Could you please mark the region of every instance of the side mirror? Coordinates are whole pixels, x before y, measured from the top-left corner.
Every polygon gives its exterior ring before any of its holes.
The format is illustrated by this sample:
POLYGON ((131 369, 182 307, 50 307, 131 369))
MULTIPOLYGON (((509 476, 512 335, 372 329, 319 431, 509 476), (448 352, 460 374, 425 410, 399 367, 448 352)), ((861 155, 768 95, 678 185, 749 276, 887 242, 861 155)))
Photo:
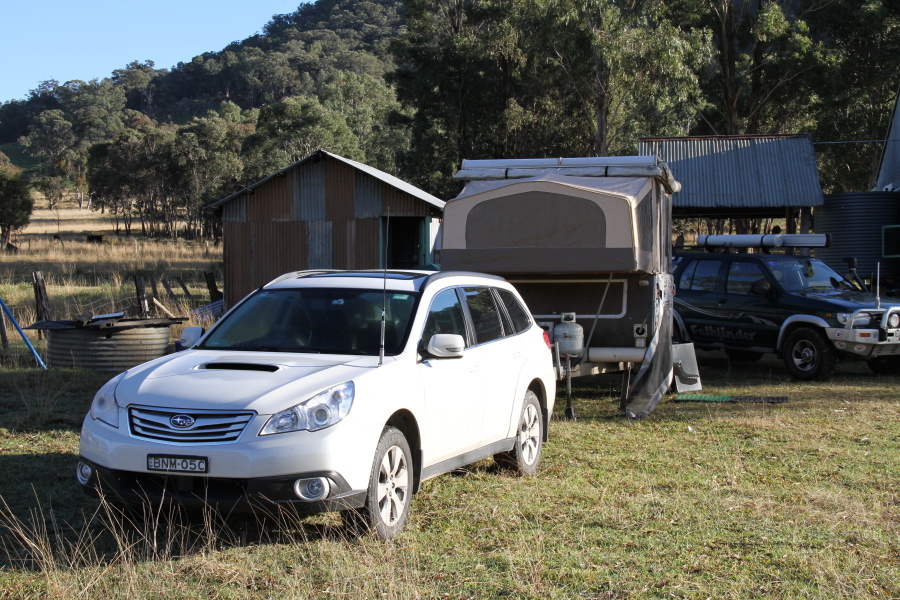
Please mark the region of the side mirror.
POLYGON ((435 334, 428 342, 426 349, 427 354, 432 357, 439 358, 458 358, 463 356, 463 351, 465 347, 465 340, 461 335, 453 334, 435 334))
POLYGON ((770 283, 766 280, 758 280, 753 283, 750 290, 752 294, 757 295, 763 297, 770 297, 772 294, 772 288, 770 283))
POLYGON ((187 349, 195 345, 205 332, 205 329, 200 327, 186 327, 183 331, 180 339, 175 343, 176 351, 187 349))

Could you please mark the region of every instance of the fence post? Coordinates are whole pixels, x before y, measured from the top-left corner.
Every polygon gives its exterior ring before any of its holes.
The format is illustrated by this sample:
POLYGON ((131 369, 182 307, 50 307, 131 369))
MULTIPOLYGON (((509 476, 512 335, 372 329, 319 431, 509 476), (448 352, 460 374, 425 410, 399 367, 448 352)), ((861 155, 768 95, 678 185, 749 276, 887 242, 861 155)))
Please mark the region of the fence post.
POLYGON ((181 277, 174 277, 175 280, 179 285, 189 300, 193 300, 192 294, 190 292, 181 277))
MULTIPOLYGON (((43 275, 41 271, 34 271, 32 274, 33 285, 35 297, 36 313, 36 321, 48 321, 53 320, 51 314, 50 308, 43 275)), ((38 338, 43 339, 43 334, 42 330, 38 330, 38 338)))
POLYGON ((215 302, 219 300, 223 297, 222 293, 218 290, 214 274, 210 272, 204 272, 204 276, 206 280, 207 287, 209 291, 210 297, 210 303, 215 302))
POLYGON ((134 279, 136 290, 136 294, 140 312, 140 318, 149 318, 149 307, 145 289, 145 284, 142 276, 137 275, 134 279))
POLYGON ((5 350, 9 348, 9 342, 8 338, 7 331, 6 317, 4 311, 0 310, 0 343, 2 343, 2 348, 5 350))

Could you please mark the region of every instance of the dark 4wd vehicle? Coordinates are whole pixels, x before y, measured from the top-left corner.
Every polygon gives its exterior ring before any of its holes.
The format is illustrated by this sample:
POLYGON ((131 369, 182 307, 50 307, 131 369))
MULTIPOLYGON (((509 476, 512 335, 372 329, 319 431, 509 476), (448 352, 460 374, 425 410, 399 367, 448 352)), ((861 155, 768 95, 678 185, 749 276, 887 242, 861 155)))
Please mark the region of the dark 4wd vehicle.
POLYGON ((875 374, 900 374, 900 299, 890 298, 879 300, 819 260, 800 256, 757 254, 689 253, 676 257, 675 334, 701 348, 723 348, 731 360, 757 360, 765 353, 776 353, 782 357, 790 374, 799 380, 824 380, 831 375, 838 359, 864 359, 875 374))

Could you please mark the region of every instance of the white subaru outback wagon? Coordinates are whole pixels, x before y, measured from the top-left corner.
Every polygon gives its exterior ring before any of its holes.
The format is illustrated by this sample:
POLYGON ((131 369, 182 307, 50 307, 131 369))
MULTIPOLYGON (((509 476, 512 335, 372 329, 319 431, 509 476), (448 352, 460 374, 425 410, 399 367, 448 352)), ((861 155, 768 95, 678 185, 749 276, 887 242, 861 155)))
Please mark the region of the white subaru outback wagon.
POLYGON ((538 464, 555 398, 555 377, 548 338, 532 319, 514 287, 499 277, 464 272, 380 271, 304 271, 285 274, 245 298, 188 349, 132 368, 101 387, 82 426, 77 478, 86 490, 125 503, 173 501, 183 505, 233 509, 289 504, 305 513, 339 510, 356 526, 361 524, 387 539, 404 528, 412 496, 424 480, 490 456, 523 474, 533 474, 538 464))

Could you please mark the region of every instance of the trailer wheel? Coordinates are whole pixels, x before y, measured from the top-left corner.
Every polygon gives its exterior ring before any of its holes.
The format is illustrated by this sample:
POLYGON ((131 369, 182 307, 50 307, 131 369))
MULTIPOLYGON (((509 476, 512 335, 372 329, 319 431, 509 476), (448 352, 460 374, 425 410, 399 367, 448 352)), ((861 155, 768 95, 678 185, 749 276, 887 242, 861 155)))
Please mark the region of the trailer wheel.
POLYGON ((788 371, 793 378, 805 381, 817 380, 822 381, 826 380, 832 376, 837 360, 836 353, 828 341, 818 330, 808 327, 799 327, 791 332, 788 336, 783 349, 783 358, 788 371))

